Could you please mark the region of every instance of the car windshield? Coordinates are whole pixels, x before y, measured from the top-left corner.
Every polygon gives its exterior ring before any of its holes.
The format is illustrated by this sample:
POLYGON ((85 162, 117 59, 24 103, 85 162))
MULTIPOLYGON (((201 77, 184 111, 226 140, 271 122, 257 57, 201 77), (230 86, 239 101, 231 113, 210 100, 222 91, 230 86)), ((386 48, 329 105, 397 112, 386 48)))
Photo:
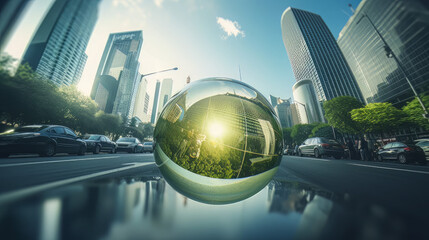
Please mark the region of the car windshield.
POLYGON ((101 136, 97 135, 92 135, 90 136, 85 138, 85 139, 90 140, 99 140, 101 136))
POLYGON ((135 142, 135 138, 121 138, 116 142, 135 142))

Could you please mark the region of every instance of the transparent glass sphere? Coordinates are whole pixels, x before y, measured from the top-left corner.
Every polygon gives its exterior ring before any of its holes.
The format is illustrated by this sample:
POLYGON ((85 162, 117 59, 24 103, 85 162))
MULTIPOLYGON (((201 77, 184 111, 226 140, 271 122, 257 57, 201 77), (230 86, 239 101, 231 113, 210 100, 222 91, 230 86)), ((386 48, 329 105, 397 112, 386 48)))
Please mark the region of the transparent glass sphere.
POLYGON ((168 101, 158 118, 154 133, 155 147, 155 160, 161 172, 170 185, 186 196, 201 202, 219 204, 235 202, 246 198, 258 192, 270 181, 277 170, 281 160, 283 146, 282 139, 282 133, 279 122, 270 104, 257 90, 242 82, 230 79, 220 78, 208 78, 188 84, 168 101))

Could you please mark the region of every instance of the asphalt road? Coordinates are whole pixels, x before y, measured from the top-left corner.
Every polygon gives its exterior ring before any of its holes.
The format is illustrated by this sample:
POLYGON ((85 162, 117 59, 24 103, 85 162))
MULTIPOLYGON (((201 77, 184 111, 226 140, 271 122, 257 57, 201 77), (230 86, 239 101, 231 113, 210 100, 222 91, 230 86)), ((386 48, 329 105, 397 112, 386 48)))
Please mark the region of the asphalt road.
MULTIPOLYGON (((429 192, 427 188, 429 184, 429 166, 405 165, 389 162, 370 162, 328 159, 319 159, 304 157, 284 156, 276 178, 294 178, 300 181, 306 182, 347 197, 394 208, 407 213, 418 213, 420 208, 426 211, 429 201, 429 192)), ((72 183, 106 176, 119 173, 123 174, 132 173, 136 171, 147 171, 155 168, 153 154, 135 154, 122 153, 118 154, 105 154, 78 156, 66 155, 47 158, 30 156, 26 157, 16 157, 0 159, 0 203, 11 201, 42 191, 72 183)))

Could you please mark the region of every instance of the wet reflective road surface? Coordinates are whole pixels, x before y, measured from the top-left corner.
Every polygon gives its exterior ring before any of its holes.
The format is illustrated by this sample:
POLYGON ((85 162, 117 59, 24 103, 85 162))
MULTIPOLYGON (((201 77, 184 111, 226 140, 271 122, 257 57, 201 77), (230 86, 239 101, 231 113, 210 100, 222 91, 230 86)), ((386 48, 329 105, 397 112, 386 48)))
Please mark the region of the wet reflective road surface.
POLYGON ((153 156, 148 154, 118 154, 112 155, 85 156, 86 160, 75 160, 83 157, 60 157, 47 160, 39 158, 17 159, 1 159, 0 168, 0 239, 7 239, 429 239, 426 229, 429 224, 427 213, 429 167, 384 163, 373 163, 327 159, 284 157, 277 175, 258 193, 247 199, 233 204, 213 205, 197 202, 178 193, 165 181, 154 163, 153 156), (63 166, 63 174, 52 175, 59 163, 63 166), (32 192, 18 191, 23 189, 30 190, 41 186, 46 187, 32 192), (82 168, 87 168, 85 175, 77 173, 82 168), (57 161, 49 164, 43 161, 57 161), (67 182, 68 178, 76 180, 67 182), (59 185, 46 186, 51 183, 59 185))

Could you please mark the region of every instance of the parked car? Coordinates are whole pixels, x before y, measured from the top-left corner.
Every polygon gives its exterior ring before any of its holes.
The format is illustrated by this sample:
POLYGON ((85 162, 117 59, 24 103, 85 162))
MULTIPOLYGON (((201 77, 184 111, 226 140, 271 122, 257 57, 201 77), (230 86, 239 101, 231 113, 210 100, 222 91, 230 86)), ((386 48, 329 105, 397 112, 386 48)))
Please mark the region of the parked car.
POLYGON ((387 144, 380 149, 377 153, 377 157, 379 161, 388 160, 396 160, 404 164, 408 162, 418 162, 421 164, 426 164, 426 160, 425 155, 422 148, 413 144, 408 144, 400 142, 393 142, 387 144))
POLYGON ((123 151, 131 153, 138 153, 142 152, 143 146, 139 140, 140 139, 138 139, 134 137, 122 137, 116 141, 117 147, 117 149, 116 149, 118 152, 123 151))
POLYGON ((107 136, 101 135, 86 135, 84 139, 87 145, 87 151, 92 152, 97 155, 99 152, 106 152, 115 153, 116 151, 116 143, 110 140, 107 136))
POLYGON ((416 146, 418 146, 422 148, 425 154, 427 162, 428 160, 429 162, 429 139, 420 139, 416 140, 416 146))
POLYGON ((36 153, 40 155, 49 157, 53 156, 57 153, 69 153, 81 155, 84 155, 86 151, 86 143, 81 139, 70 129, 66 127, 57 125, 29 125, 10 130, 0 134, 0 157, 7 157, 11 154, 28 153, 36 153))
POLYGON ((298 150, 298 154, 299 156, 308 155, 314 156, 317 158, 332 156, 337 159, 344 157, 344 147, 335 140, 328 139, 323 137, 313 137, 315 138, 310 138, 305 140, 299 147, 298 150))
POLYGON ((152 142, 145 142, 143 143, 143 147, 142 151, 143 153, 148 152, 153 153, 154 149, 154 143, 152 142))

